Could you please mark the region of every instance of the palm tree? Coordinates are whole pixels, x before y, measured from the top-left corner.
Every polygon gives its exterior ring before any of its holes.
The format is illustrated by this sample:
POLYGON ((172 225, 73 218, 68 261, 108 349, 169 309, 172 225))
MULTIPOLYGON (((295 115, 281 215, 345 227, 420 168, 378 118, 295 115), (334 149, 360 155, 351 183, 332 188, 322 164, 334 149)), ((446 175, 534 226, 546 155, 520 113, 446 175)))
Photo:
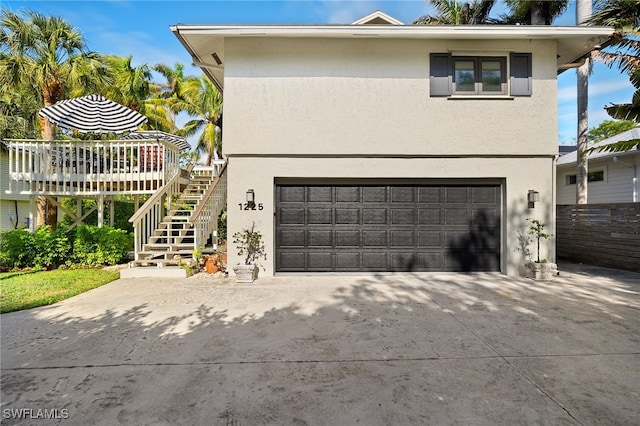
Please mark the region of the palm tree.
POLYGON ((183 136, 191 136, 199 134, 196 150, 207 154, 206 166, 210 165, 215 156, 220 158, 222 143, 222 131, 217 125, 220 121, 222 114, 222 95, 208 78, 202 76, 198 78, 192 77, 185 79, 182 85, 182 99, 175 99, 174 107, 185 112, 195 118, 187 122, 182 129, 183 136))
MULTIPOLYGON (((584 64, 577 68, 577 114, 578 118, 577 129, 577 151, 576 174, 576 204, 586 204, 588 199, 588 97, 588 79, 590 67, 589 59, 587 58, 584 64)), ((576 6, 576 22, 583 25, 591 17, 592 9, 591 0, 578 0, 576 6)))
POLYGON ((413 24, 420 25, 435 25, 484 24, 489 22, 489 13, 495 2, 494 0, 475 0, 470 3, 456 0, 428 0, 438 12, 436 16, 427 15, 423 16, 414 21, 413 24))
POLYGON ((616 31, 610 41, 607 51, 602 51, 593 58, 610 66, 618 66, 622 72, 630 72, 640 69, 640 27, 640 3, 636 0, 598 0, 594 8, 595 12, 588 22, 595 25, 613 26, 616 31))
POLYGON ((500 23, 513 25, 517 24, 526 25, 551 25, 554 19, 561 15, 568 8, 568 0, 556 0, 552 1, 546 0, 504 0, 510 11, 509 14, 501 16, 500 23))
MULTIPOLYGON (((87 51, 85 41, 80 31, 59 17, 47 16, 30 10, 24 11, 24 17, 7 9, 3 9, 0 16, 0 57, 2 64, 0 68, 0 85, 7 87, 26 88, 34 91, 44 107, 51 106, 75 88, 90 90, 104 84, 106 71, 99 54, 87 51)), ((55 137, 55 125, 44 118, 39 117, 43 139, 52 141, 55 137)))
POLYGON ((166 79, 166 83, 162 84, 155 83, 152 91, 157 98, 169 99, 173 97, 180 97, 180 86, 185 79, 184 72, 184 65, 177 62, 173 68, 164 64, 160 63, 152 66, 153 70, 159 73, 166 79))
POLYGON ((151 98, 146 102, 148 106, 146 115, 150 118, 147 124, 157 129, 173 133, 178 132, 175 122, 175 117, 181 110, 183 102, 181 91, 181 86, 185 79, 184 72, 184 66, 180 63, 176 63, 173 68, 164 64, 159 63, 152 66, 152 70, 156 71, 164 77, 166 81, 165 83, 152 83, 150 87, 151 98))
MULTIPOLYGON (((613 26, 616 30, 611 39, 608 47, 594 56, 595 60, 602 62, 610 67, 616 66, 623 72, 628 72, 630 80, 636 89, 630 103, 620 104, 614 104, 605 108, 610 116, 617 119, 633 120, 640 124, 640 3, 636 0, 598 0, 594 8, 595 12, 589 20, 589 24, 613 26)), ((630 140, 608 145, 601 149, 617 152, 640 147, 640 140, 630 140)))
POLYGON ((111 83, 107 88, 106 97, 127 107, 139 112, 144 113, 144 101, 150 97, 150 88, 151 72, 147 64, 134 67, 132 64, 132 55, 123 57, 112 55, 105 55, 104 60, 111 78, 111 83))
MULTIPOLYGON (((80 31, 59 17, 48 16, 29 10, 25 11, 22 16, 7 9, 2 9, 0 16, 0 86, 7 90, 13 89, 22 93, 32 92, 40 107, 51 106, 76 87, 85 90, 103 85, 106 72, 99 55, 87 50, 85 41, 80 31)), ((45 198, 41 197, 38 204, 38 225, 46 223, 55 227, 57 220, 57 212, 55 206, 46 207, 45 198)), ((46 140, 55 140, 55 125, 42 117, 38 117, 41 130, 41 137, 46 140)))

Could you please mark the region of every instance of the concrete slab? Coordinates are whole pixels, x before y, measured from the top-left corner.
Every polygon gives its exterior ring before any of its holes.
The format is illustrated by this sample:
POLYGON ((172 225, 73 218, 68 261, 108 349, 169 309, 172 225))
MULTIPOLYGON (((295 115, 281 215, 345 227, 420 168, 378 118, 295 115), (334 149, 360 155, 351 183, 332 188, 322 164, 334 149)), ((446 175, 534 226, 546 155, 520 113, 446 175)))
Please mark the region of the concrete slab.
POLYGON ((122 279, 51 306, 1 315, 2 424, 18 423, 17 415, 34 417, 42 409, 66 418, 50 419, 49 424, 462 424, 638 424, 640 391, 640 274, 565 266, 563 277, 548 283, 490 274, 342 275, 290 276, 262 278, 252 284, 238 284, 228 279, 199 275, 186 279, 122 279))
POLYGON ((187 273, 185 269, 175 266, 149 266, 145 267, 135 267, 125 268, 120 270, 120 279, 134 279, 173 278, 187 278, 187 273))

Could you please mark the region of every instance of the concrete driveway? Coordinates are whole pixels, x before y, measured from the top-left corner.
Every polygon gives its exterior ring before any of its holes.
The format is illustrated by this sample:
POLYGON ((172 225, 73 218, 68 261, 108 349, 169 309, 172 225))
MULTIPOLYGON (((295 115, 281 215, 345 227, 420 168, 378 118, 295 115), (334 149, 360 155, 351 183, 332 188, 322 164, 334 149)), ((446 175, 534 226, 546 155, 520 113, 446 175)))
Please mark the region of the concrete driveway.
POLYGON ((507 425, 522 424, 637 425, 640 421, 640 274, 562 264, 566 276, 544 283, 492 274, 443 274, 344 276, 294 276, 262 278, 252 285, 238 285, 231 279, 192 278, 180 280, 122 279, 52 306, 2 315, 2 424, 14 424, 18 416, 28 419, 20 424, 66 424, 81 425, 146 424, 259 425, 263 424, 378 425, 422 424, 507 425), (58 417, 45 421, 36 417, 58 417))

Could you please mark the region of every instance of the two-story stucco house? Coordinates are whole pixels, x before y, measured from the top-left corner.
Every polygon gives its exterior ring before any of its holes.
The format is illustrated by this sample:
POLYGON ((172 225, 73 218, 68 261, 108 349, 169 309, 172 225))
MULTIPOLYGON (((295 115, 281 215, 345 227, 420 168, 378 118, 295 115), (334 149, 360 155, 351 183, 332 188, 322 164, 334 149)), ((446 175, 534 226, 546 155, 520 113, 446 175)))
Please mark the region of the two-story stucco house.
MULTIPOLYGON (((557 153, 557 73, 573 66, 612 33, 610 29, 587 27, 492 26, 406 26, 378 12, 351 25, 177 25, 171 28, 198 65, 224 93, 223 151, 228 159, 228 235, 254 223, 264 236, 267 254, 266 275, 282 272, 434 271, 497 271, 516 276, 523 261, 518 239, 528 217, 544 220, 554 234, 555 164, 557 153), (246 208, 249 189, 255 194, 255 209, 246 208), (533 190, 539 199, 530 209, 527 196, 533 190)), ((543 247, 542 258, 555 259, 554 240, 543 247)), ((230 241, 229 264, 240 262, 230 241)))

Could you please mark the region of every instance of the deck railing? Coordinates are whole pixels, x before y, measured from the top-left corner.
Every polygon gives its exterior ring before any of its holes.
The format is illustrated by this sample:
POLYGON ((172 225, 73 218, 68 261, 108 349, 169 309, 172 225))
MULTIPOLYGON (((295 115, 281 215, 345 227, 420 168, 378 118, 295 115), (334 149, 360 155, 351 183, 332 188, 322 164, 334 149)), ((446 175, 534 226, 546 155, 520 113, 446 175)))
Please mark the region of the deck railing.
POLYGON ((61 195, 149 194, 166 185, 179 171, 179 148, 167 141, 150 139, 148 140, 91 140, 87 141, 69 140, 46 141, 38 140, 6 140, 9 156, 9 192, 16 194, 61 195))
MULTIPOLYGON (((191 221, 194 225, 194 249, 204 246, 209 236, 217 233, 218 217, 226 205, 227 199, 227 185, 226 162, 222 161, 213 166, 212 175, 214 178, 206 193, 204 194, 202 202, 198 204, 191 216, 191 221)), ((192 173, 197 174, 204 172, 204 168, 194 168, 192 173)), ((214 238, 214 248, 216 248, 216 242, 214 238)))

